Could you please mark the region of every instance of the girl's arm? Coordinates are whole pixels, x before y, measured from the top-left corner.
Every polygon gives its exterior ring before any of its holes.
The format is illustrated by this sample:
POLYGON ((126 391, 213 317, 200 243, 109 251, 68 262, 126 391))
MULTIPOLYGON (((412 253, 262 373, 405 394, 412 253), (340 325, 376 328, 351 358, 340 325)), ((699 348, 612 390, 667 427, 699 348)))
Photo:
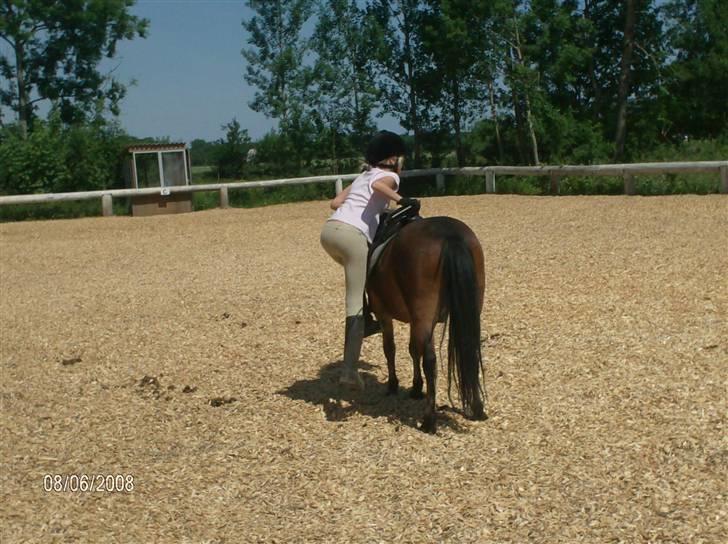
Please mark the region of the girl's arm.
POLYGON ((330 201, 330 207, 333 211, 337 209, 342 205, 349 193, 352 185, 349 185, 338 194, 335 198, 330 201))
POLYGON ((402 196, 398 194, 395 190, 396 184, 394 178, 390 177, 384 177, 377 180, 372 184, 372 188, 397 203, 402 199, 402 196))

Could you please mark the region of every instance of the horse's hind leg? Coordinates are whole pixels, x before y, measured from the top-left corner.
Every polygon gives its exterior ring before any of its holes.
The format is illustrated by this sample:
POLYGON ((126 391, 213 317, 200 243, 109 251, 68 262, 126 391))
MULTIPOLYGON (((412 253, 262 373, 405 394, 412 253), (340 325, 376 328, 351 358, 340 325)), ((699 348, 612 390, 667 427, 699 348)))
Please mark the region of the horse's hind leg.
POLYGON ((423 364, 427 388, 425 412, 421 429, 425 432, 432 433, 436 433, 436 391, 437 371, 436 356, 432 340, 432 335, 430 334, 424 344, 424 349, 423 364))
POLYGON ((410 353, 412 357, 414 366, 414 374, 412 396, 416 398, 421 398, 423 384, 420 366, 421 359, 427 385, 427 393, 424 417, 421 428, 425 432, 432 433, 436 432, 436 421, 435 402, 437 369, 435 352, 432 339, 433 329, 431 324, 427 325, 422 323, 412 323, 410 331, 410 353))
POLYGON ((419 399, 423 398, 423 382, 420 362, 424 353, 423 345, 424 346, 423 340, 421 336, 417 331, 413 324, 410 330, 410 335, 409 352, 413 362, 413 382, 410 397, 414 399, 419 399))
POLYGON ((387 362, 388 372, 388 380, 387 395, 396 395, 398 392, 398 380, 396 374, 395 361, 396 349, 394 341, 393 324, 391 318, 383 318, 379 318, 381 324, 383 336, 383 348, 387 362))

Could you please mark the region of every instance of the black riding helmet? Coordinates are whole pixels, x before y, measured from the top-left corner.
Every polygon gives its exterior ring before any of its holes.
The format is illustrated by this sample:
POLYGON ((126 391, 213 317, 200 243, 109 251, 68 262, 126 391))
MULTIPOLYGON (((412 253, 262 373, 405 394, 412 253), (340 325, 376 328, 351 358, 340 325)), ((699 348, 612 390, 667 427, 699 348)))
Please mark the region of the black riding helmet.
POLYGON ((393 156, 404 156, 406 153, 406 147, 403 139, 398 135, 389 131, 383 130, 376 134, 369 143, 366 150, 365 157, 366 162, 372 166, 376 166, 384 160, 393 156))

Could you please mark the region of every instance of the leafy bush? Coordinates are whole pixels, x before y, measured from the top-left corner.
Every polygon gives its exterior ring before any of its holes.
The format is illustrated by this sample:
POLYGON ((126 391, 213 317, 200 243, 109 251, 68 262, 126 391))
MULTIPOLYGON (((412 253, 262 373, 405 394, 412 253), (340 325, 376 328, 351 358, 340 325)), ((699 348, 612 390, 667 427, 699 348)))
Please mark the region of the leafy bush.
POLYGON ((0 145, 0 192, 6 194, 27 194, 41 192, 52 192, 55 187, 66 185, 71 175, 65 160, 64 143, 59 127, 47 124, 39 124, 25 141, 13 129, 6 129, 1 136, 0 145))
POLYGON ((22 139, 14 127, 5 128, 0 134, 0 194, 21 194, 67 192, 123 187, 121 168, 124 147, 132 141, 116 126, 102 121, 86 125, 64 126, 53 115, 48 122, 38 120, 27 139, 22 139))

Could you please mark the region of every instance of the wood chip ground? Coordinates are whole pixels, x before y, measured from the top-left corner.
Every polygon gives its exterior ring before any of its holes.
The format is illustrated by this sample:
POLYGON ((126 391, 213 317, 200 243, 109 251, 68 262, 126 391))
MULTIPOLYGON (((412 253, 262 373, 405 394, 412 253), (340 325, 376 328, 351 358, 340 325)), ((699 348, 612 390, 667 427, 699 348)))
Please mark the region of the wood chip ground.
MULTIPOLYGON (((722 543, 728 534, 728 200, 725 196, 635 197, 535 197, 483 195, 424 199, 424 215, 452 215, 471 225, 486 249, 487 299, 482 318, 489 420, 470 423, 453 410, 441 409, 439 434, 431 437, 416 430, 424 401, 409 400, 405 387, 397 398, 385 397, 386 367, 379 336, 365 340, 362 357, 368 389, 360 395, 341 391, 337 384, 343 337, 343 273, 319 246, 319 229, 329 213, 325 201, 146 218, 115 217, 0 225, 0 395, 2 420, 0 440, 0 542, 173 542, 196 543, 278 542, 543 543, 567 542, 722 543), (132 492, 45 492, 44 475, 133 475, 132 492)), ((412 381, 405 324, 396 327, 400 384, 412 381)), ((448 405, 445 383, 439 380, 438 405, 448 405)))

